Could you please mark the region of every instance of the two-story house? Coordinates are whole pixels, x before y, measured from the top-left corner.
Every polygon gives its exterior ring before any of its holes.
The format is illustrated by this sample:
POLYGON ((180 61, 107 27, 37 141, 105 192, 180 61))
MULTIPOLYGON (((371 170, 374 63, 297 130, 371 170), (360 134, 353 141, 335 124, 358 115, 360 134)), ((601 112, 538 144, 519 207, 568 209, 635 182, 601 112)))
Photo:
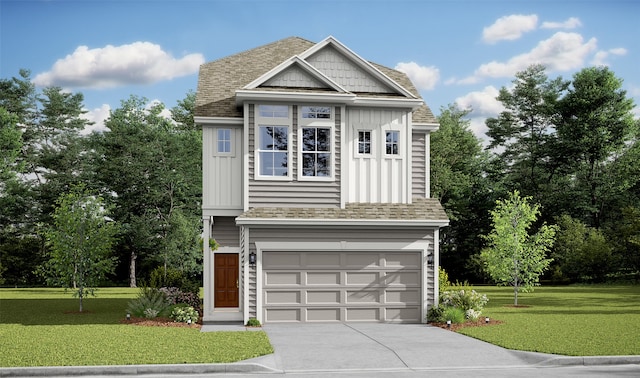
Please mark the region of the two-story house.
POLYGON ((263 323, 278 322, 378 321, 424 323, 427 309, 436 302, 439 231, 449 220, 438 201, 429 197, 429 134, 438 128, 438 122, 404 73, 367 61, 331 36, 318 43, 292 37, 204 64, 199 71, 195 117, 203 132, 204 321, 246 321, 253 316, 263 323), (212 251, 208 246, 210 237, 216 240, 220 247, 212 251))

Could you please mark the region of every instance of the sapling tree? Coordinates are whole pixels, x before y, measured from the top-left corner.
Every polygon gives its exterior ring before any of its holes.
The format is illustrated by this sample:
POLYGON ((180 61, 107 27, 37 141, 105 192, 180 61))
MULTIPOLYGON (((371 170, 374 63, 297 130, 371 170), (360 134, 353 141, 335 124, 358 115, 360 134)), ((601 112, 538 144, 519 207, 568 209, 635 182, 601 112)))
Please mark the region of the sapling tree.
POLYGON ((117 227, 115 223, 109 220, 101 198, 90 195, 83 187, 79 186, 64 194, 59 197, 53 216, 53 223, 46 233, 46 238, 49 245, 48 260, 43 267, 43 271, 46 275, 49 283, 59 284, 66 288, 71 288, 75 296, 79 297, 79 311, 83 312, 83 298, 88 295, 95 295, 94 291, 96 286, 103 280, 106 274, 112 273, 115 265, 115 258, 111 256, 112 247, 115 242, 117 227))
POLYGON ((545 256, 554 243, 557 226, 553 225, 542 225, 538 231, 530 236, 529 229, 536 220, 540 212, 538 204, 529 204, 530 197, 521 197, 518 191, 513 191, 506 200, 497 200, 495 209, 491 211, 493 229, 486 237, 489 246, 481 252, 481 258, 488 274, 497 284, 514 286, 514 305, 518 306, 518 293, 530 291, 539 283, 539 277, 548 267, 552 260, 545 256))

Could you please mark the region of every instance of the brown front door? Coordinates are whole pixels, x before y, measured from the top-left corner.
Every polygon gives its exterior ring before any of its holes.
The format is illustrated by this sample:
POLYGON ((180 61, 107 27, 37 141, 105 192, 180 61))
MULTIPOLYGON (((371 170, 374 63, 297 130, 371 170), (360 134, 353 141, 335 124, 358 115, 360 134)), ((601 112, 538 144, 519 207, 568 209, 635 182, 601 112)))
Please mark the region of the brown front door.
POLYGON ((239 307, 239 255, 234 253, 216 253, 214 259, 215 300, 214 301, 214 307, 239 307))

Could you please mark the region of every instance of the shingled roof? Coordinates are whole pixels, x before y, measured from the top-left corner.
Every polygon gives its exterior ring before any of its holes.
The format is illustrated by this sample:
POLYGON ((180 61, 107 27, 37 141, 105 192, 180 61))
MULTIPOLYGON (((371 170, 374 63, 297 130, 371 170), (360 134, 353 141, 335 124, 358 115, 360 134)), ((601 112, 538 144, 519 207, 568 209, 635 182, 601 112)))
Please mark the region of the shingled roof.
POLYGON ((448 224, 448 218, 438 199, 424 198, 414 198, 412 204, 374 203, 347 203, 344 209, 336 208, 283 208, 261 207, 253 208, 239 216, 236 221, 240 224, 247 224, 258 223, 262 220, 274 221, 275 220, 288 221, 292 224, 301 224, 306 220, 316 222, 322 220, 338 221, 343 220, 350 223, 373 220, 394 222, 419 223, 448 224))
MULTIPOLYGON (((316 44, 300 37, 290 37, 275 42, 217 60, 202 65, 199 72, 196 99, 195 116, 210 117, 243 117, 242 110, 236 106, 235 97, 235 91, 245 86, 293 56, 301 54, 316 44)), ((420 99, 421 96, 406 74, 396 70, 374 63, 370 62, 376 68, 420 99)), ((428 106, 424 105, 413 112, 413 122, 418 123, 437 123, 436 119, 428 106)))

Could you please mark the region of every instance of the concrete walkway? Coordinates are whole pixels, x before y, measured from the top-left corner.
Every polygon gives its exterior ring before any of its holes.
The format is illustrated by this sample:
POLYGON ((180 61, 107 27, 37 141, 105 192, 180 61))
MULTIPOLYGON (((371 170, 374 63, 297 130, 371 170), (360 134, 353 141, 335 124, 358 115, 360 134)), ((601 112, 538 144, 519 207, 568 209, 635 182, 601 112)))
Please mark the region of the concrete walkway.
MULTIPOLYGON (((149 365, 56 367, 18 368, 0 368, 0 377, 140 375, 145 374, 179 375, 225 373, 289 373, 335 371, 411 371, 439 369, 461 369, 503 367, 635 364, 640 364, 640 356, 618 356, 572 357, 509 350, 447 330, 420 324, 337 323, 333 324, 268 324, 262 328, 268 335, 275 350, 275 354, 230 364, 149 365)), ((203 326, 203 331, 255 331, 260 329, 244 327, 240 324, 203 326)))

